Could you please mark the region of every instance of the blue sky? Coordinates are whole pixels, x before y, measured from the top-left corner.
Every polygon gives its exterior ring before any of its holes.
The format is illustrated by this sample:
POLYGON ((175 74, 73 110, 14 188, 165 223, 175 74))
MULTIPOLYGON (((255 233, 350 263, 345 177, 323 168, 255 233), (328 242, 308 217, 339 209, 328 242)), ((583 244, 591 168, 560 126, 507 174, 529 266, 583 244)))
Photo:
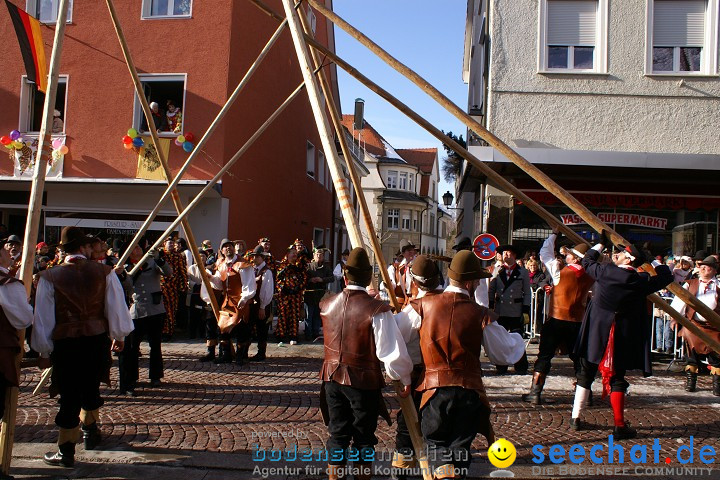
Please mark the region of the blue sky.
MULTIPOLYGON (((466 0, 334 0, 333 5, 335 12, 381 46, 397 59, 417 72, 463 109, 467 102, 467 85, 462 82, 462 68, 466 4, 466 0)), ((408 105, 438 128, 465 136, 465 127, 407 79, 396 72, 340 28, 336 27, 336 52, 361 72, 408 105)), ((438 147, 442 159, 445 155, 441 143, 403 114, 338 68, 340 94, 343 113, 353 113, 355 99, 359 97, 365 99, 365 119, 375 128, 396 148, 438 147)), ((441 180, 440 195, 452 187, 441 180)))

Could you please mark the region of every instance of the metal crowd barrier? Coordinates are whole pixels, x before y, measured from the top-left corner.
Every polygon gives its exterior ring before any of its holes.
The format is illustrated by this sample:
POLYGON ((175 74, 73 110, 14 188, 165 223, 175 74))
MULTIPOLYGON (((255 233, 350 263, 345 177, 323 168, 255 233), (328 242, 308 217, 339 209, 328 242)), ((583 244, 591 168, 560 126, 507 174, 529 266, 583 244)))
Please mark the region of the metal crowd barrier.
POLYGON ((525 326, 524 332, 526 337, 528 338, 528 342, 533 339, 540 336, 541 329, 543 324, 547 318, 548 312, 548 305, 545 290, 541 287, 531 291, 530 319, 529 323, 525 326), (543 308, 539 311, 538 304, 541 300, 543 308))

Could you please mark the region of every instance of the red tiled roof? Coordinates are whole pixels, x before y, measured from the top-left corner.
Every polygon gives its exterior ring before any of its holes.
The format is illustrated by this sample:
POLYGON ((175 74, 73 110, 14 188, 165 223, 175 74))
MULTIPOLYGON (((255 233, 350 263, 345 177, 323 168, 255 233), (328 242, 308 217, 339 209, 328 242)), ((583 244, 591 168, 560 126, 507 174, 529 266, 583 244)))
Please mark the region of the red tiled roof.
POLYGON ((386 149, 383 142, 383 137, 366 121, 364 121, 364 129, 353 131, 354 114, 343 114, 342 123, 354 137, 358 141, 359 134, 362 133, 362 143, 367 152, 376 156, 387 156, 386 149))
POLYGON ((397 153, 405 159, 409 163, 417 167, 425 174, 431 174, 437 157, 437 148, 414 148, 412 149, 396 149, 397 153))

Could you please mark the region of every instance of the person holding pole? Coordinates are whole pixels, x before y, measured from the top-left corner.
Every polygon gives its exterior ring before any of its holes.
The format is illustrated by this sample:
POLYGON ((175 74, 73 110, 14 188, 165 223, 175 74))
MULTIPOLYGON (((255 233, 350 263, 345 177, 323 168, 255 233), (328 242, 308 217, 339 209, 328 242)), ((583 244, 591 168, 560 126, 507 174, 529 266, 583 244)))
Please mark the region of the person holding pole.
MULTIPOLYGON (((687 364, 685 368, 686 380, 685 390, 689 392, 696 392, 697 376, 702 356, 707 359, 712 378, 712 394, 720 397, 720 353, 714 351, 701 339, 684 327, 679 334, 684 338, 687 357, 687 364)), ((720 304, 718 300, 720 293, 720 283, 716 277, 718 270, 718 260, 713 256, 708 256, 699 262, 698 278, 691 278, 682 286, 716 312, 720 312, 720 304)), ((672 307, 694 323, 712 338, 720 343, 720 330, 708 323, 706 319, 677 297, 672 301, 672 307)), ((674 319, 670 324, 677 328, 674 319)))
POLYGON ((619 251, 613 254, 612 262, 600 263, 599 259, 604 248, 612 245, 604 229, 599 243, 589 250, 580 263, 589 276, 595 280, 593 295, 585 313, 574 351, 579 358, 580 366, 571 418, 571 429, 576 430, 584 429, 585 425, 580 420, 580 414, 587 405, 593 381, 599 369, 602 375, 603 398, 609 394, 614 417, 613 435, 616 440, 634 438, 637 433, 624 419, 624 407, 626 394, 629 384, 625 379, 625 371, 640 368, 646 377, 652 374, 652 364, 650 355, 651 317, 648 311, 646 296, 665 287, 673 281, 673 275, 667 266, 654 261, 657 275, 653 276, 636 270, 647 261, 645 254, 632 244, 627 246, 619 245, 619 251))
POLYGON ((331 295, 321 302, 320 311, 324 333, 324 359, 320 375, 322 381, 321 394, 321 410, 330 435, 327 445, 329 455, 328 476, 330 480, 336 480, 345 476, 345 469, 351 444, 359 459, 354 462, 354 478, 358 480, 369 480, 371 476, 370 468, 375 454, 377 419, 379 415, 391 423, 381 392, 385 384, 381 370, 382 361, 390 379, 401 381, 404 386, 400 396, 407 397, 410 391, 412 364, 394 317, 387 304, 370 296, 367 291, 373 272, 367 253, 362 247, 352 249, 344 268, 346 287, 341 293, 331 295))
POLYGON ((482 380, 480 353, 483 346, 490 360, 497 364, 514 364, 526 353, 521 335, 508 332, 497 323, 497 315, 474 301, 473 293, 480 281, 491 276, 471 251, 463 250, 454 255, 448 270, 450 284, 441 294, 425 295, 410 302, 412 310, 397 316, 398 326, 406 339, 408 330, 419 331, 420 349, 424 365, 416 390, 421 394, 420 408, 422 433, 428 445, 429 459, 435 459, 434 478, 461 478, 465 476, 470 463, 470 447, 477 433, 483 433, 490 446, 494 441, 494 434, 490 421, 491 411, 482 380))
MULTIPOLYGON (((0 241, 0 419, 4 416, 6 394, 10 388, 19 386, 18 371, 16 361, 17 357, 21 350, 20 344, 19 331, 29 327, 33 320, 33 311, 28 301, 25 289, 21 281, 10 275, 9 270, 13 263, 13 259, 9 250, 5 248, 8 239, 3 237, 0 241)), ((14 477, 5 475, 0 472, 0 480, 10 479, 14 477)))
POLYGON ((548 318, 542 326, 538 356, 535 364, 530 392, 522 396, 522 400, 537 405, 544 403, 541 395, 547 375, 550 371, 551 363, 558 347, 571 354, 576 375, 579 370, 579 362, 572 352, 575 345, 585 311, 590 289, 594 283, 594 279, 590 277, 579 262, 590 247, 586 244, 579 244, 570 248, 562 247, 561 251, 565 254, 565 266, 555 257, 555 244, 558 232, 556 227, 540 249, 540 258, 552 279, 552 287, 546 286, 546 293, 548 293, 548 318))
POLYGON ((134 328, 125 300, 124 292, 117 275, 110 266, 90 261, 91 241, 79 228, 70 226, 61 231, 61 246, 67 254, 63 264, 40 273, 35 300, 35 311, 31 344, 41 355, 40 367, 50 365, 45 359, 50 356, 53 367, 53 385, 58 387, 60 398, 60 408, 54 420, 59 428, 58 451, 47 453, 44 457, 45 463, 55 466, 73 467, 74 463, 75 445, 80 439, 80 421, 86 450, 92 450, 99 444, 101 437, 97 424, 100 407, 104 404, 99 391, 100 381, 108 381, 111 362, 110 351, 122 352, 125 338, 134 328))

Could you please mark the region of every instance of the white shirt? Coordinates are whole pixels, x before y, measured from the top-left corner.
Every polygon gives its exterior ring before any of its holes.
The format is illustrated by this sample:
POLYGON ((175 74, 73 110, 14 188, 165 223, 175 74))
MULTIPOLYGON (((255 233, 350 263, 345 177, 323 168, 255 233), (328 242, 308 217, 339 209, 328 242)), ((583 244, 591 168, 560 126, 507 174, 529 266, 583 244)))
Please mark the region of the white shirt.
MULTIPOLYGON (((254 297, 256 292, 256 284, 253 268, 247 267, 238 270, 241 277, 242 287, 240 305, 244 305, 254 297)), ((223 272, 218 268, 215 273, 209 277, 209 282, 213 289, 223 291, 227 280, 227 271, 223 272)), ((201 286, 201 298, 206 302, 210 303, 210 297, 204 284, 201 286)), ((237 254, 227 263, 227 268, 232 268, 232 266, 237 260, 237 254)))
MULTIPOLYGON (((35 310, 31 343, 34 350, 44 355, 49 355, 54 349, 52 334, 56 324, 54 288, 53 284, 40 276, 37 288, 35 300, 35 310)), ((105 312, 110 330, 109 335, 113 339, 123 341, 125 337, 134 330, 134 325, 125 301, 124 291, 115 272, 111 271, 106 277, 105 298, 105 312)), ((75 258, 87 258, 82 255, 68 255, 65 259, 64 264, 75 258)))
MULTIPOLYGON (((407 351, 405 342, 401 341, 403 337, 400 333, 395 317, 390 311, 375 314, 372 318, 373 331, 374 335, 377 358, 383 363, 388 376, 394 380, 399 380, 405 385, 411 385, 411 374, 413 367, 412 361, 407 351)), ((367 289, 356 285, 349 285, 345 288, 349 290, 367 291, 367 289)))
MULTIPOLYGON (((30 326, 33 320, 33 313, 32 308, 28 302, 25 288, 22 282, 12 282, 0 287, 0 304, 11 325, 18 330, 24 329, 30 326)), ((9 270, 0 266, 0 271, 9 275, 9 270)))
MULTIPOLYGON (((714 277, 706 284, 702 280, 698 280, 699 282, 697 298, 699 300, 713 310, 717 307, 718 301, 717 291, 718 285, 718 279, 714 277)), ((677 295, 671 303, 672 308, 678 311, 681 315, 685 315, 687 306, 677 295)), ((704 322, 708 321, 703 316, 696 312, 695 317, 693 317, 699 321, 704 322)), ((688 283, 684 283, 683 288, 688 289, 689 287, 688 283)))
MULTIPOLYGON (((520 360, 525 352, 525 346, 522 337, 517 333, 510 333, 496 322, 492 320, 483 330, 483 347, 487 355, 492 363, 498 365, 510 365, 514 364, 520 360)), ((411 338, 410 334, 412 330, 419 331, 422 323, 422 319, 419 314, 413 309, 405 315, 397 314, 396 319, 400 331, 403 335, 403 338, 407 343, 411 338)), ((468 291, 451 285, 445 288, 444 292, 457 293, 463 294, 469 296, 468 291)))
POLYGON ((254 267, 255 281, 262 280, 259 297, 259 306, 264 309, 273 299, 274 291, 274 285, 272 273, 269 269, 264 272, 261 280, 257 276, 260 270, 265 266, 265 261, 261 264, 254 267))
POLYGON ((546 266, 547 271, 550 275, 552 277, 553 285, 558 285, 560 278, 560 273, 562 266, 555 255, 555 243, 557 236, 556 234, 552 233, 545 241, 542 246, 539 253, 541 262, 546 266))
MULTIPOLYGON (((398 325, 399 331, 405 341, 407 350, 412 360, 414 365, 421 365, 423 362, 420 346, 420 342, 419 329, 412 329, 413 321, 407 318, 411 315, 419 316, 412 306, 408 304, 395 316, 396 321, 398 325)), ((423 297, 427 294, 426 290, 419 289, 417 297, 418 299, 423 297)), ((441 287, 436 290, 442 292, 441 287)))
POLYGON ((190 266, 194 264, 194 259, 192 253, 189 249, 187 249, 183 251, 183 253, 185 256, 187 266, 190 266))
POLYGON ((484 307, 489 308, 489 296, 488 292, 490 279, 484 278, 486 279, 480 279, 478 286, 475 290, 474 295, 475 302, 484 307))
POLYGON ((343 277, 342 262, 341 262, 336 265, 336 266, 333 272, 334 277, 337 281, 342 280, 343 277))
POLYGON ((397 285, 396 282, 395 276, 396 270, 395 268, 394 263, 388 266, 387 270, 388 274, 392 287, 393 288, 397 285))
POLYGON ((412 260, 408 262, 407 259, 403 259, 399 266, 400 267, 405 266, 405 279, 404 292, 409 295, 411 292, 412 278, 409 273, 409 269, 412 268, 412 260))

